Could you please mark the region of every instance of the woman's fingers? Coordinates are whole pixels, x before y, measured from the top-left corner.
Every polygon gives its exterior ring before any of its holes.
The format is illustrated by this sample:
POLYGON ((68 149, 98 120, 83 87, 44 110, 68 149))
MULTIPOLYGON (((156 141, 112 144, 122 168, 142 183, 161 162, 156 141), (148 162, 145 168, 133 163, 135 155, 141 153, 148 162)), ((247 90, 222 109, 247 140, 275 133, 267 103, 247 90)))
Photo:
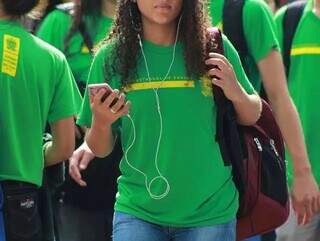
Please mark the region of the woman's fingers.
POLYGON ((115 89, 116 90, 113 90, 111 94, 103 101, 103 106, 109 108, 110 108, 111 105, 113 101, 117 98, 119 98, 119 90, 115 89))
POLYGON ((122 94, 120 94, 119 98, 116 103, 112 106, 111 107, 113 111, 113 112, 117 112, 122 108, 125 103, 125 96, 122 92, 122 94))
POLYGON ((121 108, 119 112, 117 112, 118 117, 121 117, 128 114, 129 112, 129 110, 131 106, 131 102, 129 101, 127 101, 125 105, 121 108))

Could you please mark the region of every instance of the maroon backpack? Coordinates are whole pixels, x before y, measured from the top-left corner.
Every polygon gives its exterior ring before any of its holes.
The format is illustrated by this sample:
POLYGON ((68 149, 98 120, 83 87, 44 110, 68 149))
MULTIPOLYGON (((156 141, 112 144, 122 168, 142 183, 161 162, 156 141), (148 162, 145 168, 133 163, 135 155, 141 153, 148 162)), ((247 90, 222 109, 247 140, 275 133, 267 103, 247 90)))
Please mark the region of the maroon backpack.
MULTIPOLYGON (((231 101, 226 98, 221 88, 214 86, 213 91, 214 100, 217 107, 216 137, 225 165, 232 165, 233 179, 240 195, 239 199, 240 205, 237 215, 237 240, 241 240, 255 235, 265 233, 273 230, 280 226, 287 220, 289 213, 289 202, 287 186, 284 145, 281 133, 269 105, 263 101, 263 107, 261 115, 256 124, 251 126, 242 126, 237 124, 235 111, 231 101)), ((207 47, 208 51, 215 52, 223 54, 223 45, 221 33, 217 28, 210 28, 208 32, 208 42, 207 47)))

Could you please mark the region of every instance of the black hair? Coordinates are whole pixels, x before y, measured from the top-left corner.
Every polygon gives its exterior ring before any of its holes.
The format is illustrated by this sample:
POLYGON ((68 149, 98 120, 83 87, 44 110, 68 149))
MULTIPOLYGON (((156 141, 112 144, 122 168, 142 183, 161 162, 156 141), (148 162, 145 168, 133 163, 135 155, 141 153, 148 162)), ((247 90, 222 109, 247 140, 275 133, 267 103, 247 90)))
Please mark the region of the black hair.
MULTIPOLYGON (((82 0, 78 2, 80 3, 75 3, 78 1, 75 1, 74 12, 72 15, 72 23, 69 31, 66 36, 64 40, 64 45, 65 51, 67 51, 69 42, 75 33, 79 31, 80 24, 84 21, 84 17, 87 16, 91 16, 92 18, 96 18, 100 16, 101 14, 103 0, 82 0)), ((88 26, 86 26, 87 30, 88 26)))
POLYGON ((9 15, 18 17, 26 14, 29 12, 38 4, 39 0, 1 0, 1 2, 4 12, 9 15))
MULTIPOLYGON (((114 42, 115 46, 111 54, 111 58, 106 57, 105 74, 108 80, 112 74, 120 74, 122 84, 124 87, 127 83, 132 82, 132 78, 136 75, 136 66, 138 57, 140 53, 138 35, 143 36, 141 14, 136 3, 129 0, 123 0, 118 2, 118 6, 116 18, 110 34, 105 42, 114 42)), ((186 61, 186 68, 188 77, 201 77, 206 71, 206 67, 205 63, 206 55, 207 29, 210 25, 210 19, 206 7, 206 0, 183 0, 180 34, 179 40, 182 42, 184 49, 184 57, 186 61)))

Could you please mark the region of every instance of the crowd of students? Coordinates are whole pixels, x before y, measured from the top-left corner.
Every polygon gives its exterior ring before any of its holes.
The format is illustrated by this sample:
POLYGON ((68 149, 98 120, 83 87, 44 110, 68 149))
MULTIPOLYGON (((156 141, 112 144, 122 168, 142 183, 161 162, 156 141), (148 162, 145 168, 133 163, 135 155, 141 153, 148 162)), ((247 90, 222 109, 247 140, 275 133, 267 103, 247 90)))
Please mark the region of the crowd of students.
MULTIPOLYGON (((320 94, 317 70, 320 64, 320 0, 309 0, 303 3, 290 3, 274 13, 263 0, 120 0, 75 0, 71 2, 27 0, 0 0, 0 59, 1 63, 0 86, 0 240, 15 241, 77 241, 98 240, 133 241, 166 240, 187 241, 236 240, 236 218, 239 196, 233 181, 231 167, 224 165, 218 144, 214 139, 216 115, 211 84, 219 86, 235 108, 238 124, 253 125, 261 114, 261 96, 267 98, 285 140, 288 164, 288 181, 291 198, 291 209, 288 221, 272 233, 254 237, 247 240, 316 241, 320 238, 320 165, 317 147, 320 142, 319 126, 320 116, 317 110, 317 98, 320 94), (224 32, 223 41, 225 55, 206 52, 207 30, 211 26, 217 26, 224 32), (94 96, 90 95, 87 85, 107 82, 112 89, 111 93, 105 98, 106 90, 101 90, 94 96), (287 29, 293 29, 289 38, 287 29)), ((279 8, 283 3, 268 3, 279 8)))

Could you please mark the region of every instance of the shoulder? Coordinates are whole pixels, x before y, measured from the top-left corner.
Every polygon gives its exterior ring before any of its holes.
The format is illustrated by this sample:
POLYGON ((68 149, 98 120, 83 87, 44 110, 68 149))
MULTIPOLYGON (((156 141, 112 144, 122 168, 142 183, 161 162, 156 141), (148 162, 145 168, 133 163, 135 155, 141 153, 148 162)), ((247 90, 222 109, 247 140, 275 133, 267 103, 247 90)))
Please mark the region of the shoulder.
POLYGON ((274 18, 276 22, 281 21, 282 21, 283 18, 288 8, 288 6, 286 5, 282 7, 276 12, 276 13, 274 18))
POLYGON ((56 24, 70 23, 72 19, 72 14, 69 13, 72 13, 68 11, 64 11, 64 10, 60 8, 56 8, 56 9, 49 13, 44 19, 45 22, 48 21, 46 22, 50 21, 56 24))
POLYGON ((95 49, 94 54, 94 59, 99 61, 103 61, 107 58, 112 58, 114 49, 115 49, 116 42, 114 41, 109 41, 107 42, 103 42, 95 49))
POLYGON ((52 61, 56 62, 54 63, 61 62, 66 62, 64 54, 59 50, 53 46, 44 41, 37 37, 33 35, 30 36, 32 36, 32 40, 30 40, 34 43, 33 46, 35 55, 34 57, 38 56, 40 58, 44 61, 46 59, 52 61))
POLYGON ((271 11, 271 10, 268 6, 266 2, 262 0, 245 0, 245 2, 244 7, 246 11, 254 10, 263 11, 271 11))

